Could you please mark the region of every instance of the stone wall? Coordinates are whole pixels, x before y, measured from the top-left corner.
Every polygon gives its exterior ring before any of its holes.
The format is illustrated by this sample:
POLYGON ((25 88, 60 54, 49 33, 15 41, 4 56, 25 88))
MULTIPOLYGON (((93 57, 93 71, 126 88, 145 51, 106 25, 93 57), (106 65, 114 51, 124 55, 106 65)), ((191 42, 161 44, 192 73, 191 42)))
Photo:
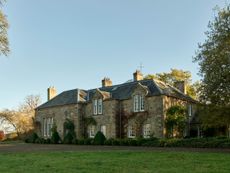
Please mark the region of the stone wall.
MULTIPOLYGON (((64 123, 66 118, 73 120, 77 131, 79 126, 77 113, 78 113, 76 105, 66 105, 64 106, 59 106, 47 108, 39 110, 36 110, 35 121, 40 123, 41 124, 40 129, 37 129, 37 132, 39 136, 43 136, 43 131, 44 127, 43 122, 43 118, 49 118, 53 117, 54 118, 54 122, 57 126, 57 130, 61 138, 63 138, 64 132, 63 123, 64 123)), ((77 136, 79 135, 77 132, 77 136)))
MULTIPOLYGON (((102 125, 106 126, 106 138, 124 138, 128 137, 128 126, 131 124, 136 126, 137 136, 141 135, 143 129, 142 128, 144 124, 151 124, 151 134, 155 137, 161 138, 164 137, 165 133, 164 121, 166 116, 166 112, 168 108, 174 105, 187 105, 187 102, 180 100, 176 98, 165 96, 146 96, 144 101, 145 103, 144 107, 144 111, 140 112, 134 112, 133 103, 133 97, 127 100, 123 100, 121 101, 109 99, 103 101, 103 113, 100 115, 93 115, 93 107, 92 102, 82 103, 70 105, 52 107, 39 110, 36 110, 36 121, 41 123, 40 130, 37 131, 40 137, 43 133, 43 118, 53 117, 56 124, 58 132, 63 139, 64 132, 63 125, 66 118, 68 118, 74 121, 75 127, 76 135, 78 139, 88 136, 89 130, 84 123, 84 119, 88 117, 93 118, 96 122, 96 131, 100 131, 102 125)), ((143 88, 139 87, 134 91, 140 94, 146 92, 143 88)))
MULTIPOLYGON (((96 131, 100 131, 101 126, 104 125, 106 126, 106 138, 116 138, 117 131, 116 130, 116 118, 117 112, 119 108, 117 107, 119 106, 118 101, 114 100, 104 100, 103 103, 103 113, 99 115, 93 115, 93 107, 92 102, 88 102, 85 106, 85 117, 91 117, 95 119, 96 123, 96 131)), ((89 132, 87 127, 87 133, 89 136, 89 132)))
POLYGON ((139 136, 142 131, 142 128, 144 124, 151 124, 151 134, 156 137, 162 137, 163 133, 163 111, 162 113, 163 107, 163 101, 161 96, 155 96, 153 97, 145 97, 145 111, 141 112, 134 113, 133 103, 133 99, 125 100, 121 102, 122 106, 122 115, 120 116, 123 116, 122 120, 123 120, 122 124, 123 132, 122 131, 123 135, 122 137, 128 137, 128 126, 133 124, 136 128, 136 132, 138 136, 139 136))

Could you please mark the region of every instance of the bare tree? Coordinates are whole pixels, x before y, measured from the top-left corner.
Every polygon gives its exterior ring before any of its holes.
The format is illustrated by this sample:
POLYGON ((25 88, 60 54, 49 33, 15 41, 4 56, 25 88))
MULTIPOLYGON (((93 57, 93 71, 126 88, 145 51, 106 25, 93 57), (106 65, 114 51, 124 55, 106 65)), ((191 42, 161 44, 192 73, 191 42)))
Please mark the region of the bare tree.
POLYGON ((19 137, 20 137, 21 134, 25 134, 34 129, 34 121, 35 111, 34 109, 40 104, 41 100, 40 96, 38 95, 30 95, 26 97, 24 103, 19 106, 18 110, 9 110, 7 109, 0 112, 0 124, 1 126, 5 126, 5 128, 12 129, 12 132, 14 129, 19 137))

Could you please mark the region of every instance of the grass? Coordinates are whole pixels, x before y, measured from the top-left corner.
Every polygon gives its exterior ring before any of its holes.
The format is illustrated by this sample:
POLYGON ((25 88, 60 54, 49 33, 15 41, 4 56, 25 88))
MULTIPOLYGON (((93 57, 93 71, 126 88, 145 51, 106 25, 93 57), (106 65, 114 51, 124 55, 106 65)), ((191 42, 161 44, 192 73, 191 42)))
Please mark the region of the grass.
POLYGON ((137 173, 212 173, 230 173, 230 154, 218 153, 175 152, 143 152, 121 151, 110 151, 108 152, 51 152, 29 153, 9 153, 0 155, 0 172, 15 173, 35 173, 40 172, 44 173, 57 172, 69 173, 73 172, 86 173, 130 173, 128 172, 137 173))

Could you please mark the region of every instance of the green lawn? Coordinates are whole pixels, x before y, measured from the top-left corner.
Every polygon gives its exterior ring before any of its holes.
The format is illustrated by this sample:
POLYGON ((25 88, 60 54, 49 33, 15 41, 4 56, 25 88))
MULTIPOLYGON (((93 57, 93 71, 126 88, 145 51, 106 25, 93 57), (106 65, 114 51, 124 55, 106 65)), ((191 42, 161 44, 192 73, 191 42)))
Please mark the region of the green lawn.
POLYGON ((83 173, 91 172, 93 173, 97 172, 102 173, 148 173, 185 173, 230 173, 230 154, 216 153, 203 153, 181 152, 142 152, 120 151, 112 151, 108 152, 52 152, 32 153, 0 154, 0 172, 3 173, 34 173, 38 172, 47 173, 61 172, 66 173, 76 172, 83 173))

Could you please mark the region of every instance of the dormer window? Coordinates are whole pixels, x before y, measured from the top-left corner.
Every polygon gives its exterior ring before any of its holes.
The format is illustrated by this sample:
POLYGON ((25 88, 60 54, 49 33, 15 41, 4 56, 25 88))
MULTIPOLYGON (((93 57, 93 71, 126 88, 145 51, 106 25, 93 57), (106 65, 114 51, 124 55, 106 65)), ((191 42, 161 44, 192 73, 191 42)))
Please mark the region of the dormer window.
POLYGON ((94 115, 102 114, 103 112, 103 103, 102 99, 97 99, 93 100, 93 111, 94 115))
POLYGON ((142 95, 135 95, 134 98, 134 112, 139 112, 144 111, 144 96, 142 95))

